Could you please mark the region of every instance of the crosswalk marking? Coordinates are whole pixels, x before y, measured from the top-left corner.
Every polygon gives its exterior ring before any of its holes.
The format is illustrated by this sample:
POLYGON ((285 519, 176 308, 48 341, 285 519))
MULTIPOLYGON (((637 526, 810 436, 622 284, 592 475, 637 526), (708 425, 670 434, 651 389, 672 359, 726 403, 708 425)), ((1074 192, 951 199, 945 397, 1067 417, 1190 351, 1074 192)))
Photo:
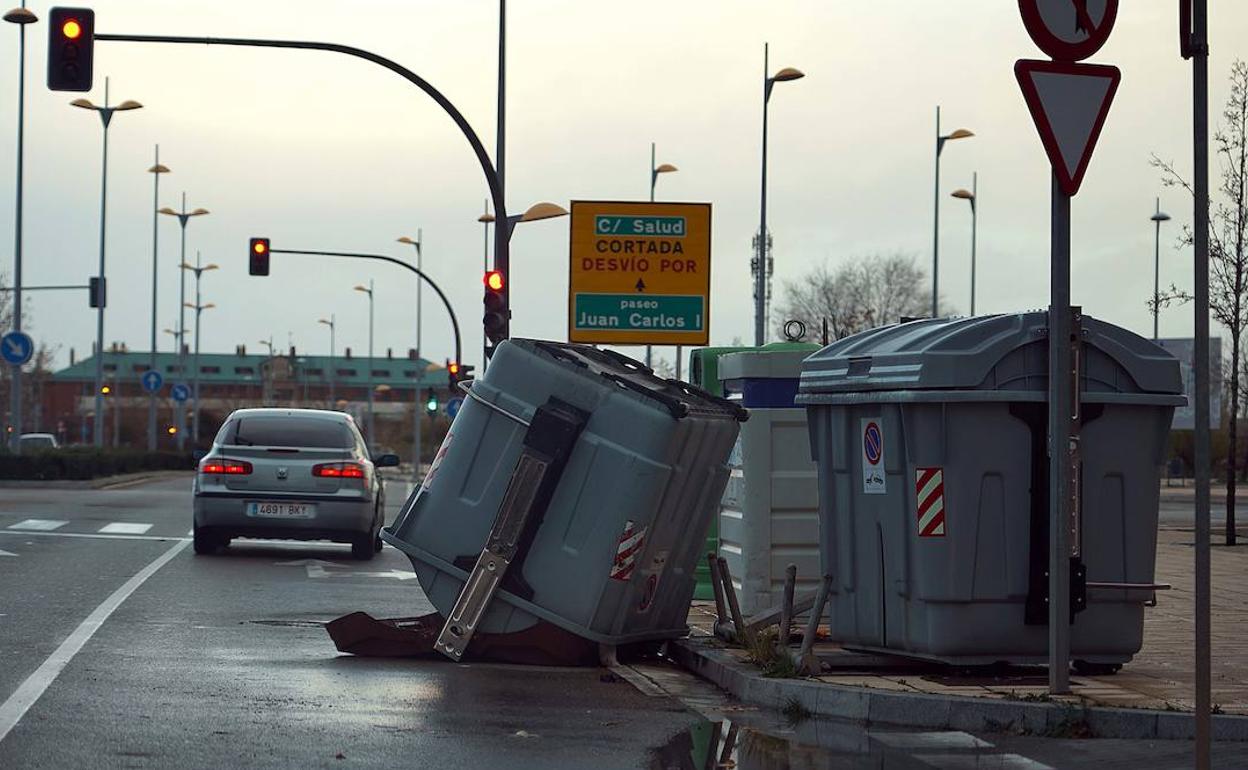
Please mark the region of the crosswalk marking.
POLYGON ((50 531, 58 529, 69 522, 61 520, 28 519, 9 526, 8 528, 13 530, 36 531, 50 531))
POLYGON ((98 532, 106 534, 121 534, 140 535, 144 534, 154 526, 149 523, 135 523, 113 522, 101 528, 98 532))

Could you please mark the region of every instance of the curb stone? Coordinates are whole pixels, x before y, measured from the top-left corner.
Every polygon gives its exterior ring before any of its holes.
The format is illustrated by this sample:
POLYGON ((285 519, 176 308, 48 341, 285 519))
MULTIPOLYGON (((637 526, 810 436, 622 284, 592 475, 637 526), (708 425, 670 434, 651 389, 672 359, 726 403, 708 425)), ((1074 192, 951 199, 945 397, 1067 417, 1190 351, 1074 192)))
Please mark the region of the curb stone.
MULTIPOLYGON (((680 665, 745 702, 780 712, 794 700, 814 716, 928 729, 956 729, 970 731, 1018 731, 1039 735, 1077 719, 1085 719, 1096 738, 1151 739, 1193 739, 1196 725, 1191 713, 1092 706, 1084 707, 1059 704, 924 693, 908 693, 818 682, 807 679, 770 679, 740 663, 729 653, 688 638, 668 643, 669 655, 680 665)), ((1212 717, 1213 739, 1220 741, 1248 741, 1248 716, 1216 715, 1212 717)))

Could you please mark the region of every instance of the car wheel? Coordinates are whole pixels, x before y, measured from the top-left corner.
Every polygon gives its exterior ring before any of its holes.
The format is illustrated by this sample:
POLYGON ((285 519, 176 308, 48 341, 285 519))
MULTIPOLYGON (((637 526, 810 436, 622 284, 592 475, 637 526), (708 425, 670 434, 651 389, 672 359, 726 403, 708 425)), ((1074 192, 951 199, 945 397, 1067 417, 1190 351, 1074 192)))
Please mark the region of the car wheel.
POLYGON ((379 553, 383 550, 384 544, 378 532, 374 537, 374 552, 379 553))
POLYGON ((193 530, 193 545, 195 553, 199 555, 211 555, 216 553, 221 543, 221 539, 211 532, 196 526, 193 530))
POLYGON ((374 558, 376 552, 374 549, 374 536, 371 532, 358 536, 352 540, 352 557, 357 560, 370 560, 374 558))

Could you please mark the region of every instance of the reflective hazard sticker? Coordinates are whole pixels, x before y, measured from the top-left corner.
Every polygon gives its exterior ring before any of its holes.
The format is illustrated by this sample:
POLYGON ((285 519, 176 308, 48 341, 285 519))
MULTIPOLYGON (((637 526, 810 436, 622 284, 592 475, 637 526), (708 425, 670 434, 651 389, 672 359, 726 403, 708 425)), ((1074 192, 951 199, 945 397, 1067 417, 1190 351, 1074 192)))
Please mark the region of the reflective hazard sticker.
POLYGON ((946 533, 943 476, 943 468, 916 468, 916 497, 917 529, 919 537, 944 537, 946 533))
POLYGON ((449 448, 452 438, 452 433, 448 431, 423 480, 421 487, 421 491, 427 491, 430 487, 438 469, 442 463, 449 448))
POLYGON ((610 574, 611 579, 627 581, 631 578, 634 572, 638 556, 644 544, 646 528, 636 526, 632 520, 627 520, 617 544, 617 548, 610 574))

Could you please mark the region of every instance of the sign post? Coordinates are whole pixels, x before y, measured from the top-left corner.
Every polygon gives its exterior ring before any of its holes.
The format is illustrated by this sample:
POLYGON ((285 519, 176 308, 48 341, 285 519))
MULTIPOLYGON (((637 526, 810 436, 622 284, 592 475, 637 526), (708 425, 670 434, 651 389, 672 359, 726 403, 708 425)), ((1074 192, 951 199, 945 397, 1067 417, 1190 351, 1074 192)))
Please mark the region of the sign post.
POLYGON ((1070 307, 1070 201, 1079 189, 1121 77, 1116 67, 1076 63, 1094 54, 1107 41, 1117 14, 1119 0, 1019 0, 1020 11, 1029 36, 1053 61, 1018 60, 1014 71, 1052 167, 1051 196, 1051 300, 1049 310, 1048 433, 1050 510, 1048 575, 1049 689, 1052 694, 1069 693, 1070 631, 1074 615, 1086 605, 1085 571, 1081 561, 1080 479, 1080 310, 1070 307))
POLYGON ((710 250, 711 204, 602 202, 573 201, 571 206, 568 340, 580 343, 662 345, 706 345, 709 340, 710 250))

